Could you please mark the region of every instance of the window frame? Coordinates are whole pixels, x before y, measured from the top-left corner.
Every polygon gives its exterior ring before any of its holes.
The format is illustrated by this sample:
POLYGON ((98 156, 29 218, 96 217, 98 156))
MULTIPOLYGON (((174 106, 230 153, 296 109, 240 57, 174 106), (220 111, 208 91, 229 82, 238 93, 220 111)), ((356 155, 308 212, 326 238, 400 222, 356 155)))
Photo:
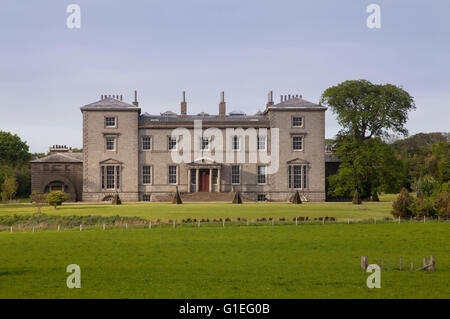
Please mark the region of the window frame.
POLYGON ((257 150, 267 150, 267 136, 265 135, 258 135, 257 138, 257 150), (264 148, 260 148, 260 138, 263 138, 264 140, 264 148))
POLYGON ((117 150, 117 138, 116 136, 112 136, 109 135, 105 136, 105 151, 114 152, 117 150), (108 149, 108 141, 110 138, 113 142, 113 149, 108 149))
POLYGON ((143 165, 142 168, 142 185, 152 185, 153 169, 152 165, 143 165), (145 173, 146 168, 150 169, 149 170, 148 174, 145 173), (146 183, 146 177, 148 177, 148 181, 146 183))
POLYGON ((141 139, 141 150, 144 151, 152 151, 153 147, 153 137, 148 135, 144 136, 142 136, 141 139), (149 147, 148 149, 144 148, 145 142, 144 144, 144 139, 146 139, 147 137, 150 141, 149 142, 149 147))
POLYGON ((257 184, 260 185, 266 185, 267 183, 267 166, 265 165, 258 165, 257 168, 257 184), (264 170, 264 171, 263 175, 260 175, 260 168, 263 168, 264 170), (264 178, 264 182, 260 182, 260 177, 262 177, 264 178))
POLYGON ((234 135, 232 136, 231 145, 231 150, 234 151, 240 151, 241 149, 241 137, 238 135, 234 135), (235 141, 236 139, 237 147, 238 148, 235 148, 235 141))
POLYGON ((178 137, 170 136, 169 135, 167 141, 169 142, 167 143, 168 151, 177 151, 178 147, 178 137), (171 149, 170 146, 171 140, 174 139, 175 145, 175 147, 171 149))
POLYGON ((302 116, 297 116, 293 115, 291 118, 291 127, 294 128, 303 128, 304 126, 304 117, 302 116), (300 119, 301 121, 301 125, 294 125, 295 119, 300 119))
POLYGON ((234 185, 240 185, 241 183, 241 166, 239 165, 232 165, 231 168, 231 184, 234 185), (238 182, 234 182, 233 179, 234 174, 233 173, 233 169, 237 167, 238 169, 238 180, 239 180, 238 182))
POLYGON ((118 121, 117 116, 105 116, 104 119, 104 128, 110 129, 111 128, 116 128, 118 127, 118 123, 117 123, 118 121), (109 119, 114 119, 114 125, 109 125, 107 124, 108 120, 109 119))
POLYGON ((200 150, 203 151, 209 151, 210 149, 210 141, 209 137, 200 137, 200 150), (203 147, 203 143, 206 139, 207 143, 207 147, 205 148, 203 147))
POLYGON ((291 138, 291 147, 292 151, 297 152, 305 151, 304 150, 304 135, 292 135, 291 138), (301 148, 299 149, 297 149, 294 147, 295 143, 294 141, 296 138, 300 138, 301 140, 301 148))
POLYGON ((177 185, 178 183, 178 166, 176 165, 169 165, 168 168, 168 176, 167 174, 168 179, 167 181, 168 185, 177 185), (175 182, 171 182, 171 168, 175 167, 175 175, 172 175, 172 177, 175 176, 175 182))

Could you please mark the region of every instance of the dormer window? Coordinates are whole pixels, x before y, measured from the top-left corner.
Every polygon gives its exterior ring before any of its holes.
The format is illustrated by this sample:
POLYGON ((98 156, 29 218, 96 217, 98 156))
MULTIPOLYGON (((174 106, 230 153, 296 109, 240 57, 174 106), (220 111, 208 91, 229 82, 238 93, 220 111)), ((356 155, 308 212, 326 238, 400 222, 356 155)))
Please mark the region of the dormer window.
POLYGON ((108 128, 115 128, 116 126, 116 118, 114 117, 105 117, 105 127, 108 128))

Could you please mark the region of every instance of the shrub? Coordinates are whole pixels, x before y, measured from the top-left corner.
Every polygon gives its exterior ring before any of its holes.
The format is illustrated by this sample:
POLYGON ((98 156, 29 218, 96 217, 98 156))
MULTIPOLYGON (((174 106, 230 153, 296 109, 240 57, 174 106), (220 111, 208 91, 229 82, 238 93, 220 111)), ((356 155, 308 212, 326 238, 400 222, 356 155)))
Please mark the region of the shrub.
POLYGON ((424 175, 415 181, 412 185, 412 188, 417 194, 419 198, 420 193, 421 194, 429 197, 435 190, 439 188, 439 183, 430 175, 424 175))
POLYGON ((232 203, 235 204, 242 204, 243 200, 242 202, 242 198, 241 195, 239 191, 235 192, 235 193, 232 203))
POLYGON ((352 203, 358 205, 360 205, 362 203, 359 193, 357 189, 355 189, 354 197, 353 198, 352 203))
POLYGON ((413 206, 412 204, 412 209, 415 216, 419 216, 421 217, 425 216, 430 217, 436 215, 436 210, 434 206, 434 204, 431 198, 426 198, 422 196, 420 196, 415 200, 413 206))
POLYGON ((178 189, 178 187, 176 187, 176 191, 173 197, 172 202, 174 204, 182 204, 181 196, 180 195, 178 189))
POLYGON ((123 204, 121 202, 121 200, 118 194, 116 194, 113 196, 112 205, 119 205, 123 204))
POLYGON ((302 204, 302 201, 299 194, 298 189, 295 193, 295 194, 292 201, 293 204, 302 204))
POLYGON ((445 191, 444 191, 438 195, 435 199, 434 203, 437 213, 441 216, 450 216, 450 200, 449 192, 445 191))
POLYGON ((398 217, 408 217, 413 216, 412 206, 414 202, 413 198, 410 196, 406 188, 403 187, 400 192, 400 193, 397 198, 393 203, 393 208, 391 212, 393 216, 398 217))
POLYGON ((47 199, 48 203, 56 209, 56 207, 61 205, 61 204, 67 200, 67 196, 64 192, 58 191, 52 191, 47 195, 47 199))

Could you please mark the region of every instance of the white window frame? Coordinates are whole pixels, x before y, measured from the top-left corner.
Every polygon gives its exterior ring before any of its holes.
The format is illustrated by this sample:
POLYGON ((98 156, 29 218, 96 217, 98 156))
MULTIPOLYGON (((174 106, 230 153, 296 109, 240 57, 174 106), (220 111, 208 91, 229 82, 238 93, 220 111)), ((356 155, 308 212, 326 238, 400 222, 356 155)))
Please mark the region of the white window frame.
POLYGON ((239 165, 232 165, 231 168, 231 181, 232 185, 240 185, 241 183, 241 166, 239 165), (236 183, 237 182, 233 182, 233 168, 234 168, 237 167, 238 169, 238 180, 240 180, 236 183))
POLYGON ((143 165, 142 168, 142 185, 152 185, 153 170, 151 165, 143 165), (149 170, 148 174, 145 173, 146 168, 150 169, 149 170), (146 175, 148 175, 149 179, 146 183, 146 175))
POLYGON ((201 151, 209 151, 210 147, 210 139, 207 137, 200 137, 200 147, 201 151), (207 143, 206 146, 208 147, 204 148, 204 141, 208 142, 207 143))
POLYGON ((105 136, 105 150, 108 151, 116 151, 117 147, 117 138, 114 136, 105 136), (112 140, 113 142, 113 147, 112 149, 108 149, 108 140, 112 140))
POLYGON ((292 116, 291 125, 294 128, 300 128, 304 126, 304 117, 300 116, 292 116), (300 119, 301 123, 301 125, 295 125, 295 119, 300 119))
POLYGON ((267 136, 263 135, 265 136, 257 136, 257 150, 267 150, 267 136), (260 144, 260 139, 264 139, 263 148, 260 148, 261 142, 260 144))
POLYGON ((240 149, 241 143, 241 137, 237 135, 233 135, 232 138, 231 143, 231 147, 232 151, 240 151, 241 147, 240 149), (237 148, 235 148, 235 141, 237 144, 237 148))
POLYGON ((265 165, 258 165, 257 168, 257 184, 260 185, 266 185, 267 183, 267 166, 265 165), (264 182, 260 182, 260 176, 264 176, 264 182), (262 168, 264 169, 264 173, 261 175, 260 172, 260 168, 262 168))
POLYGON ((302 135, 292 135, 291 142, 292 151, 303 151, 304 149, 304 136, 302 135), (294 146, 295 142, 293 141, 297 138, 300 138, 301 140, 301 147, 300 149, 296 149, 294 146))
POLYGON ((178 145, 178 138, 173 136, 168 136, 168 145, 167 143, 168 147, 168 151, 177 151, 178 145), (175 140, 173 141, 175 141, 175 147, 171 149, 170 146, 171 141, 175 140))
POLYGON ((168 184, 171 185, 177 185, 178 181, 178 166, 174 165, 169 165, 168 168, 168 184), (172 167, 175 167, 175 182, 172 182, 170 181, 171 173, 170 171, 172 167))
POLYGON ((117 117, 113 116, 105 116, 104 125, 105 128, 117 128, 117 117), (108 125, 108 119, 114 119, 114 125, 108 125))
POLYGON ((152 136, 142 136, 141 140, 142 148, 141 146, 142 151, 151 151, 152 149, 153 140, 152 136), (145 143, 144 140, 144 139, 148 138, 149 140, 149 147, 148 149, 144 148, 145 143))

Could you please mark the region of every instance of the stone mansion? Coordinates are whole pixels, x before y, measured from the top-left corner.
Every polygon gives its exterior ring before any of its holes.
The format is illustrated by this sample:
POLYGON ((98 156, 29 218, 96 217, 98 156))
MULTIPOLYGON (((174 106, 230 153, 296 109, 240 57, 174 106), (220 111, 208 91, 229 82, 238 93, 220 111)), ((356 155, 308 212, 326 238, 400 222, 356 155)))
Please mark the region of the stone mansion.
POLYGON ((270 91, 264 110, 252 115, 237 111, 227 113, 224 92, 221 93, 217 114, 200 113, 196 115, 188 114, 185 96, 183 91, 179 114, 169 111, 156 115, 141 112, 135 91, 134 101, 130 104, 123 102, 122 96, 102 95, 99 101, 81 107, 83 126, 83 153, 77 153, 64 146, 52 146, 48 156, 32 161, 32 190, 42 192, 61 190, 68 193, 70 201, 98 201, 107 200, 117 193, 123 201, 168 201, 177 189, 183 197, 193 193, 229 193, 239 190, 244 197, 251 200, 287 201, 297 189, 305 201, 325 201, 325 112, 327 108, 304 100, 301 95, 283 95, 276 105, 273 100, 273 95, 270 91), (259 156, 263 151, 271 159, 270 163, 259 156), (190 133, 194 138, 188 138, 176 132, 190 133), (174 155, 188 159, 182 161, 176 160, 174 155), (200 132, 195 126, 201 123, 200 132), (213 128, 216 133, 209 134, 213 128))

